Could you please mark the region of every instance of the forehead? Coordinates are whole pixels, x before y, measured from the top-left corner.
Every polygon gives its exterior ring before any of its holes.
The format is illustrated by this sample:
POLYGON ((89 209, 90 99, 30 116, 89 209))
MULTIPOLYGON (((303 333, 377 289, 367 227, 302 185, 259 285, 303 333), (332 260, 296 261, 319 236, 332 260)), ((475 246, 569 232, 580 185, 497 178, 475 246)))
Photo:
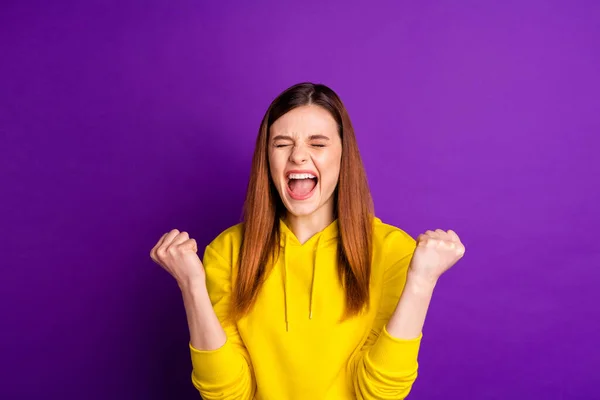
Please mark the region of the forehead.
POLYGON ((271 134, 299 135, 304 136, 318 134, 323 134, 329 136, 337 133, 337 123, 328 111, 321 107, 314 105, 308 105, 295 108, 282 116, 272 124, 270 131, 271 134))

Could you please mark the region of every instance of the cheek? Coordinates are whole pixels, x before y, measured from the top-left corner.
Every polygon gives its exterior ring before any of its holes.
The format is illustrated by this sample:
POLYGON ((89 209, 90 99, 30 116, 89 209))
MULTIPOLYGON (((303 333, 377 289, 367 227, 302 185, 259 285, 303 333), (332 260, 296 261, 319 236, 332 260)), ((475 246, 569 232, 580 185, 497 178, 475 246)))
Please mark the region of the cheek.
POLYGON ((321 159, 318 167, 321 172, 322 184, 328 187, 332 186, 335 187, 338 181, 341 162, 341 158, 339 154, 329 154, 321 159))
POLYGON ((282 171, 283 171, 285 167, 285 163, 281 163, 281 157, 277 157, 277 154, 271 153, 269 153, 269 167, 272 179, 276 182, 281 179, 282 171))

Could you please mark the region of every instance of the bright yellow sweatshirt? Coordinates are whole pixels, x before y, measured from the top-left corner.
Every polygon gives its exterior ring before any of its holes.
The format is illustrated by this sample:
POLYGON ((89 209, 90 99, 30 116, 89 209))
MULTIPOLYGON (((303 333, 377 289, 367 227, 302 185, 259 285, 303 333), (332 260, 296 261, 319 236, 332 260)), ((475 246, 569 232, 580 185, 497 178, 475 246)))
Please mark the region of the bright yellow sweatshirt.
POLYGON ((228 228, 206 247, 203 262, 206 271, 208 291, 216 314, 222 323, 228 339, 220 349, 202 352, 190 345, 193 369, 192 382, 205 400, 222 399, 305 400, 403 399, 407 396, 417 375, 417 357, 422 336, 409 340, 393 338, 384 328, 394 310, 405 284, 407 269, 416 244, 414 239, 400 229, 384 223, 375 217, 370 309, 358 316, 339 323, 344 310, 345 295, 337 274, 336 260, 338 233, 337 220, 302 245, 290 229, 280 220, 282 252, 271 270, 250 313, 234 324, 223 322, 231 300, 232 280, 236 273, 242 230, 241 224, 228 228))

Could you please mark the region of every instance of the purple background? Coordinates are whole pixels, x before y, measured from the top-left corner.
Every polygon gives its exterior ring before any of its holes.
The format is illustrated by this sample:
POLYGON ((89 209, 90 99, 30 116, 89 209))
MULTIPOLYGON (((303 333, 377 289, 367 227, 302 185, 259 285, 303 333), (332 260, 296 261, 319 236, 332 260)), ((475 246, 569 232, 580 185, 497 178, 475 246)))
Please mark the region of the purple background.
POLYGON ((599 295, 600 247, 598 243, 600 169, 596 158, 600 142, 600 3, 596 1, 446 1, 370 3, 369 9, 338 2, 179 2, 137 1, 3 2, 0 11, 0 155, 2 184, 0 310, 0 399, 198 399, 191 384, 187 329, 182 301, 175 282, 149 259, 149 251, 161 234, 172 228, 187 230, 202 246, 240 218, 253 147, 260 120, 270 101, 287 86, 305 80, 327 83, 340 94, 353 119, 379 216, 415 236, 428 228, 456 229, 468 248, 465 258, 439 282, 425 327, 419 376, 410 399, 599 399, 600 334, 599 295))

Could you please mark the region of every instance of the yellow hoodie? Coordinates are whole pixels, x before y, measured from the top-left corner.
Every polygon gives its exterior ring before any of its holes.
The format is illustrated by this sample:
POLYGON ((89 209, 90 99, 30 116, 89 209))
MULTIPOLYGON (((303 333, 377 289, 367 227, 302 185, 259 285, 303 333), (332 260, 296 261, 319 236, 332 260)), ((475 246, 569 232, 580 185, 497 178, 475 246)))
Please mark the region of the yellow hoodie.
POLYGON ((278 260, 270 271, 251 312, 236 323, 228 323, 225 319, 230 302, 233 279, 236 275, 242 228, 241 223, 227 229, 205 248, 203 264, 206 271, 208 291, 215 311, 228 337, 227 342, 218 350, 202 351, 190 345, 193 383, 205 400, 224 399, 301 400, 402 399, 407 396, 417 375, 417 357, 422 336, 408 340, 395 339, 385 329, 385 325, 394 311, 406 281, 407 268, 416 244, 414 239, 400 229, 384 223, 375 217, 374 226, 370 309, 357 316, 340 323, 344 309, 345 295, 338 278, 336 265, 338 232, 337 220, 302 245, 284 222, 280 221, 282 250, 278 260))

